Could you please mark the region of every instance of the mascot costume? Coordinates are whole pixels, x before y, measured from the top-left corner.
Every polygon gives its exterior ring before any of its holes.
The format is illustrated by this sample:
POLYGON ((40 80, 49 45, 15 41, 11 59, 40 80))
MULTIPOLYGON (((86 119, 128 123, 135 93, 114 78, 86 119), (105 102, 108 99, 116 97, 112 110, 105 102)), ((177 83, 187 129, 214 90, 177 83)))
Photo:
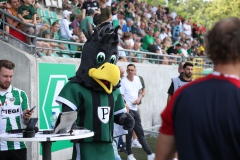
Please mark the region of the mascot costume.
POLYGON ((105 22, 94 28, 94 34, 84 31, 87 41, 84 45, 82 53, 81 63, 74 77, 70 78, 70 81, 64 86, 56 100, 58 103, 62 104, 62 111, 65 112, 74 110, 78 112, 78 116, 76 121, 76 125, 94 131, 94 136, 89 138, 74 141, 74 144, 72 160, 114 160, 114 153, 112 145, 113 136, 114 122, 120 125, 123 125, 123 128, 127 130, 132 130, 134 126, 134 120, 130 115, 126 113, 126 109, 119 89, 120 73, 119 69, 116 65, 118 58, 118 50, 117 45, 118 43, 117 26, 114 30, 109 22, 105 22))

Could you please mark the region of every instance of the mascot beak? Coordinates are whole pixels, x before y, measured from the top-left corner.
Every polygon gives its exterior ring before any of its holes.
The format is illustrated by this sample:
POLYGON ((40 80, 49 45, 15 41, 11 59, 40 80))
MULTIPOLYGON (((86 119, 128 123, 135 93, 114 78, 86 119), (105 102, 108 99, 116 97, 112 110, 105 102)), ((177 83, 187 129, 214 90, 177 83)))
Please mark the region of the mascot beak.
POLYGON ((105 63, 98 68, 91 68, 88 73, 90 77, 92 77, 108 94, 112 93, 113 86, 116 86, 118 83, 120 79, 120 73, 119 69, 116 65, 106 62, 108 63, 105 63))

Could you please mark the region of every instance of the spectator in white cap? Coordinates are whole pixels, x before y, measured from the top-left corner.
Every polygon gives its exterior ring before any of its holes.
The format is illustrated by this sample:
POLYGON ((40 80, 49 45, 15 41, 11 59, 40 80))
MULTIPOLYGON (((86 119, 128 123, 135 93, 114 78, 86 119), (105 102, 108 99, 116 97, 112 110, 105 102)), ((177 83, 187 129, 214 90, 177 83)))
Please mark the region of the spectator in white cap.
POLYGON ((63 17, 60 28, 61 38, 74 41, 77 42, 79 41, 78 37, 76 35, 72 35, 72 30, 69 29, 69 26, 71 22, 69 21, 70 15, 73 12, 67 11, 69 10, 64 10, 63 13, 63 17))

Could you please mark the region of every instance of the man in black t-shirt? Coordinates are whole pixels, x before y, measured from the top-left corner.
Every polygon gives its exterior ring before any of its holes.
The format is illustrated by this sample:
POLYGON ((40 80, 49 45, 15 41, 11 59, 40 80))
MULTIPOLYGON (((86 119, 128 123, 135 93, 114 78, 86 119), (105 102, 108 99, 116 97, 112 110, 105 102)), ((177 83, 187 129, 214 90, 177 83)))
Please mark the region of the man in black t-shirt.
POLYGON ((95 14, 93 20, 95 25, 98 25, 98 14, 101 14, 100 7, 99 8, 99 3, 96 1, 90 0, 88 0, 84 2, 82 8, 82 19, 84 19, 86 15, 87 17, 89 14, 89 10, 91 10, 91 9, 95 11, 95 14))

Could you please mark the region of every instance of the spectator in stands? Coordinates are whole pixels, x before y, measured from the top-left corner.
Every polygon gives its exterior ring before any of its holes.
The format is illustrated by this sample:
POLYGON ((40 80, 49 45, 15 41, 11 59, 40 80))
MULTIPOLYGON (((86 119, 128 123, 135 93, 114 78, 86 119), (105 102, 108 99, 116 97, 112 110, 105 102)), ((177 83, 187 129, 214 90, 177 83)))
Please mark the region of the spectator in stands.
POLYGON ((118 47, 119 52, 119 56, 118 61, 125 62, 127 62, 127 59, 125 51, 120 50, 125 48, 121 47, 125 44, 123 42, 120 38, 119 40, 118 47))
POLYGON ((81 13, 81 10, 78 6, 78 0, 72 0, 71 6, 71 10, 69 10, 73 13, 70 15, 70 21, 72 22, 74 19, 76 15, 81 13))
POLYGON ((139 42, 135 42, 133 47, 133 51, 131 52, 130 51, 131 60, 132 62, 136 62, 141 63, 142 61, 142 54, 135 52, 134 51, 140 51, 141 43, 139 42))
MULTIPOLYGON (((12 15, 16 17, 17 17, 18 9, 18 8, 20 5, 19 0, 8 0, 8 2, 11 6, 11 7, 7 9, 7 12, 12 15)), ((20 32, 10 27, 9 28, 9 34, 22 41, 22 42, 26 42, 26 36, 20 32)), ((7 23, 15 27, 20 30, 21 28, 19 26, 20 23, 7 16, 6 19, 7 23)))
POLYGON ((114 28, 118 26, 119 25, 120 27, 120 20, 125 18, 124 13, 125 12, 119 11, 118 14, 112 16, 112 21, 114 28))
POLYGON ((63 10, 67 10, 71 11, 71 4, 69 4, 69 0, 63 0, 62 7, 63 10))
POLYGON ((129 20, 128 19, 127 24, 123 25, 122 30, 124 32, 131 32, 133 24, 134 24, 133 20, 129 20))
POLYGON ((83 31, 83 29, 87 32, 88 30, 91 34, 92 33, 92 29, 94 25, 93 20, 94 14, 95 16, 95 11, 92 9, 91 8, 88 12, 88 16, 84 17, 82 21, 81 22, 79 28, 80 26, 80 31, 83 31))
POLYGON ((166 28, 162 28, 161 31, 160 35, 159 36, 160 39, 162 40, 167 37, 168 37, 167 33, 167 29, 166 28))
POLYGON ((173 42, 178 41, 180 33, 182 32, 182 27, 180 25, 181 21, 179 19, 178 21, 177 19, 176 24, 173 28, 173 32, 172 36, 173 42))
POLYGON ((37 19, 36 33, 37 34, 41 31, 47 28, 51 28, 50 27, 37 13, 36 21, 37 19))
POLYGON ((79 38, 80 42, 78 43, 85 43, 87 40, 83 32, 80 32, 78 36, 79 36, 79 38))
POLYGON ((133 48, 134 42, 132 35, 132 33, 130 32, 125 32, 123 36, 123 42, 128 41, 131 43, 131 48, 133 48))
POLYGON ((185 58, 188 57, 188 51, 187 53, 188 47, 189 46, 185 43, 184 42, 182 49, 181 49, 183 54, 185 58))
POLYGON ((63 17, 60 28, 61 38, 68 39, 66 40, 71 40, 77 42, 79 41, 78 37, 76 35, 72 35, 72 29, 71 32, 69 28, 70 20, 69 22, 70 14, 73 13, 67 10, 64 10, 63 13, 63 17))
MULTIPOLYGON (((20 25, 21 28, 23 32, 24 32, 29 35, 33 35, 34 33, 34 28, 32 27, 27 26, 26 23, 31 23, 35 25, 36 27, 37 23, 36 16, 36 12, 33 5, 31 4, 31 0, 23 0, 23 4, 19 7, 18 8, 18 18, 22 20, 23 24, 20 25), (27 11, 28 14, 23 16, 22 15, 23 14, 27 11)), ((32 41, 30 37, 26 37, 27 44, 31 45, 32 43, 32 41)))
POLYGON ((128 2, 128 5, 126 9, 125 10, 125 19, 127 23, 129 20, 133 20, 135 16, 135 12, 134 14, 135 10, 132 2, 128 2))
MULTIPOLYGON (((78 35, 80 41, 78 42, 81 43, 85 43, 87 40, 83 32, 79 32, 78 35)), ((74 58, 81 58, 81 53, 76 53, 74 58)), ((83 50, 83 46, 78 46, 78 51, 82 51, 83 50)))
POLYGON ((139 30, 141 38, 142 37, 143 38, 146 34, 145 29, 146 23, 143 21, 141 21, 139 30))
POLYGON ((187 23, 185 19, 183 19, 182 21, 182 25, 183 31, 189 38, 191 35, 192 30, 191 27, 190 22, 188 19, 187 23))
POLYGON ((77 7, 82 10, 82 5, 83 7, 84 0, 79 0, 78 3, 77 7))
POLYGON ((155 41, 154 42, 153 33, 154 33, 153 30, 149 30, 149 33, 143 38, 142 47, 144 50, 148 50, 150 45, 153 45, 155 41))
POLYGON ((106 6, 106 0, 99 0, 99 3, 101 7, 100 8, 101 14, 98 15, 98 23, 101 24, 103 22, 110 22, 112 19, 112 14, 110 8, 106 6))
MULTIPOLYGON (((90 15, 89 11, 92 10, 94 10, 94 16, 93 21, 95 25, 98 25, 98 15, 101 14, 99 3, 96 1, 90 0, 88 0, 84 2, 82 8, 82 15, 84 19, 86 16, 90 16, 90 15)), ((91 12, 92 14, 92 11, 91 12)))
MULTIPOLYGON (((37 36, 38 37, 49 39, 55 39, 55 35, 54 35, 57 31, 58 33, 59 27, 60 26, 58 22, 54 22, 50 28, 50 29, 47 28, 39 33, 37 36)), ((50 45, 45 48, 51 48, 56 49, 54 48, 58 47, 62 50, 64 50, 67 48, 62 44, 58 44, 53 42, 49 42, 48 45, 50 45)), ((49 50, 46 51, 48 52, 44 51, 42 52, 46 53, 47 56, 50 56, 52 52, 56 52, 55 51, 49 50)))
POLYGON ((70 25, 73 30, 77 28, 79 28, 79 26, 82 20, 82 14, 77 14, 75 17, 75 18, 70 25))

